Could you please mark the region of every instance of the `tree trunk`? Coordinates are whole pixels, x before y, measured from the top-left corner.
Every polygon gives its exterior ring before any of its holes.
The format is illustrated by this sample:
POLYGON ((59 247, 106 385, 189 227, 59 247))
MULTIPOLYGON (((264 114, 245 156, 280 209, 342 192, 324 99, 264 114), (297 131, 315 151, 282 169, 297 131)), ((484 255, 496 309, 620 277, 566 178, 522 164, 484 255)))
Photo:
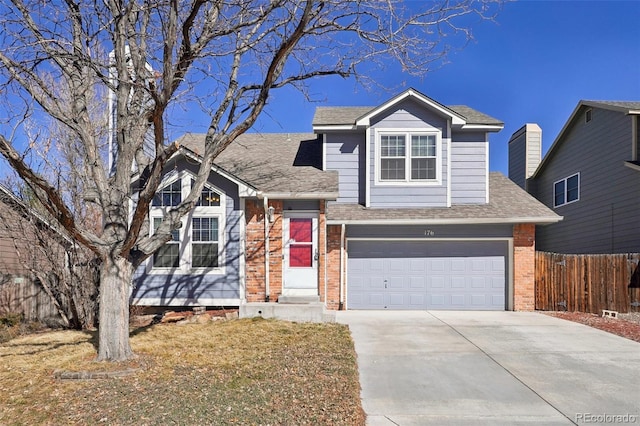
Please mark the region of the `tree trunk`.
POLYGON ((107 257, 101 265, 101 273, 99 301, 99 329, 98 352, 98 361, 124 361, 135 357, 131 349, 129 337, 129 290, 133 273, 133 265, 125 259, 120 257, 113 258, 107 257))

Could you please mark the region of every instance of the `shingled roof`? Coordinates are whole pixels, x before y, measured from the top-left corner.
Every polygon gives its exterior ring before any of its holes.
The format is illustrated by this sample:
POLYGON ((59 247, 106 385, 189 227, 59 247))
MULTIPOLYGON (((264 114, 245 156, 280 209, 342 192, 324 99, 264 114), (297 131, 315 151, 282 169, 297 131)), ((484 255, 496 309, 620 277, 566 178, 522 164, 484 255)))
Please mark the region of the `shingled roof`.
POLYGON ((600 101, 586 100, 581 102, 588 106, 593 106, 608 109, 615 110, 629 114, 633 113, 638 114, 640 111, 640 102, 636 101, 600 101))
MULTIPOLYGON (((215 166, 263 193, 284 198, 300 196, 333 199, 338 197, 338 173, 334 171, 321 171, 322 147, 314 133, 271 133, 267 134, 253 133, 245 133, 232 142, 214 161, 215 166)), ((204 134, 187 133, 176 141, 180 147, 200 156, 204 151, 204 134)))
POLYGON ((330 204, 327 211, 327 220, 331 223, 353 223, 374 224, 383 222, 389 224, 396 222, 401 223, 411 222, 428 224, 485 223, 530 223, 545 224, 558 222, 563 218, 557 214, 523 190, 518 186, 499 172, 491 172, 489 182, 490 199, 488 204, 474 205, 454 205, 450 207, 434 208, 367 208, 357 204, 330 204))
MULTIPOLYGON (((377 107, 367 106, 359 106, 343 107, 317 107, 315 113, 313 120, 313 126, 340 125, 354 125, 357 119, 365 115, 377 107)), ((464 105, 445 106, 451 111, 465 118, 468 124, 491 125, 503 125, 504 123, 497 119, 464 105)))

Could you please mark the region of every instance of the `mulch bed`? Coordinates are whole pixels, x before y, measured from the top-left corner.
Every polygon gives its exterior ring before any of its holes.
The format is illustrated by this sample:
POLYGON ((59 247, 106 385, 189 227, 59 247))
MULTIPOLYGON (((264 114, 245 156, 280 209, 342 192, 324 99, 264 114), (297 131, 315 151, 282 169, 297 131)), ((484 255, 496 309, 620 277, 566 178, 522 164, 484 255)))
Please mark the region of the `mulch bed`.
POLYGON ((635 341, 640 343, 640 321, 636 315, 626 315, 629 319, 604 317, 599 315, 590 313, 572 312, 543 312, 548 315, 583 324, 635 341))

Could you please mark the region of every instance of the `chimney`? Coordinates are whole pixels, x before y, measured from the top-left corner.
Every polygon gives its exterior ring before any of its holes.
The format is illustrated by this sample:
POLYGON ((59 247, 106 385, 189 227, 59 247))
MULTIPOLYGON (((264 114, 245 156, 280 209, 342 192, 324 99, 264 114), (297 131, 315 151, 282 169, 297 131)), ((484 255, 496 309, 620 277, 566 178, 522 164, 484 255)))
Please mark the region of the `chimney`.
POLYGON ((508 144, 509 152, 509 178, 519 186, 528 191, 527 180, 533 175, 541 161, 542 130, 536 123, 527 123, 513 134, 510 139, 508 144))

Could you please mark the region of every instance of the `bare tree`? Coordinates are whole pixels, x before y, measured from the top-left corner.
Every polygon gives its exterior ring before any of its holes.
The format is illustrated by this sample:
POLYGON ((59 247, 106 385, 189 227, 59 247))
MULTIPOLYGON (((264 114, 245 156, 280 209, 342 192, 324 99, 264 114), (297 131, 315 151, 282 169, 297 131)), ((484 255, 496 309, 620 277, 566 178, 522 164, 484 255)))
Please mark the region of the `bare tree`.
POLYGON ((4 0, 2 4, 0 60, 1 96, 8 113, 7 122, 15 132, 0 134, 0 152, 72 237, 101 258, 99 340, 98 359, 119 361, 132 357, 128 329, 128 296, 134 269, 171 238, 171 230, 179 226, 180 218, 194 207, 216 156, 253 124, 264 109, 271 91, 290 85, 304 90, 307 81, 324 76, 365 77, 368 67, 399 63, 406 73, 422 74, 445 56, 451 47, 462 46, 470 39, 471 18, 491 19, 500 0, 468 0, 431 2, 315 0, 159 0, 54 1, 4 0), (43 178, 19 144, 23 117, 47 115, 67 127, 77 140, 83 173, 94 186, 92 200, 101 212, 102 227, 99 233, 80 224, 56 183, 43 178), (178 147, 166 142, 167 108, 180 99, 196 100, 207 109, 210 117, 203 160, 191 192, 178 206, 169 211, 153 237, 146 232, 150 202, 161 180, 163 167, 178 147), (115 100, 114 167, 110 172, 105 163, 105 129, 96 129, 92 99, 109 91, 115 100), (128 211, 133 194, 131 168, 138 170, 139 186, 131 218, 128 211), (154 155, 143 149, 146 134, 153 138, 154 155))

